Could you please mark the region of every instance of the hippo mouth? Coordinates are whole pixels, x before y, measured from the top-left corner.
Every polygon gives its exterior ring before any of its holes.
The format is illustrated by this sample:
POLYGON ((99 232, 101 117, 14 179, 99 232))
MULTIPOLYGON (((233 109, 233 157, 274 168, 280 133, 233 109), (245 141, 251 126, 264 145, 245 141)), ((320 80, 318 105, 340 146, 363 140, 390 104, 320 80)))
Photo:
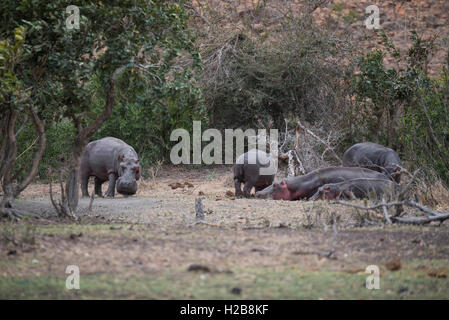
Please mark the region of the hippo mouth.
POLYGON ((131 191, 117 190, 117 192, 125 196, 131 196, 135 194, 137 192, 135 191, 131 191))
POLYGON ((121 194, 126 196, 130 196, 136 194, 137 190, 137 183, 135 180, 131 181, 123 181, 123 180, 119 178, 119 179, 117 182, 117 192, 121 194))
POLYGON ((271 186, 268 187, 262 190, 255 193, 255 198, 262 199, 271 199, 272 197, 271 192, 272 194, 273 187, 271 186))

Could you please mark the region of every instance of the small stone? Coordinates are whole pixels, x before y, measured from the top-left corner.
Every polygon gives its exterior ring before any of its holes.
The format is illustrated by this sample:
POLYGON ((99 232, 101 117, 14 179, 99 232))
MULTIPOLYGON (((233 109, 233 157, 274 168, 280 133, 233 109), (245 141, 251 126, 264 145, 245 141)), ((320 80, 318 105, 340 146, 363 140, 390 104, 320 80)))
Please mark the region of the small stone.
POLYGON ((410 290, 406 287, 401 287, 399 288, 397 293, 400 294, 402 294, 407 292, 410 290))
POLYGON ((229 198, 234 197, 234 193, 232 191, 228 190, 227 190, 225 195, 229 198))
POLYGON ((440 268, 436 269, 429 268, 427 272, 427 273, 430 277, 439 278, 447 278, 447 272, 444 268, 440 268))
POLYGON ((236 295, 240 295, 242 291, 243 290, 239 287, 234 287, 231 289, 231 293, 236 295))
POLYGON ((399 258, 395 258, 386 263, 386 268, 390 271, 396 271, 401 269, 402 265, 402 263, 400 259, 399 258))
POLYGON ((203 272, 210 272, 210 268, 206 266, 198 264, 192 264, 188 267, 188 271, 193 272, 198 272, 196 271, 203 272))

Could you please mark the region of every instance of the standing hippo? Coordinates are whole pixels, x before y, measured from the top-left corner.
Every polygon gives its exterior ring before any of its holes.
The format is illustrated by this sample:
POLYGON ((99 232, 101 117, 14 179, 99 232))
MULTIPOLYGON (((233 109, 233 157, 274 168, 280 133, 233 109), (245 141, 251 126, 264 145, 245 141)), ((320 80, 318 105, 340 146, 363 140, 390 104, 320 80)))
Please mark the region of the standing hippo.
POLYGON ((243 154, 236 159, 236 163, 233 168, 235 187, 235 193, 236 197, 242 197, 241 184, 244 183, 243 194, 242 195, 249 199, 252 188, 254 187, 256 192, 261 190, 272 184, 276 171, 268 168, 274 168, 274 161, 270 154, 257 149, 253 149, 243 154), (268 174, 261 172, 261 168, 265 168, 266 171, 273 171, 268 174))
POLYGON ((400 171, 401 161, 398 155, 394 150, 372 142, 366 142, 362 143, 359 143, 352 146, 346 150, 343 156, 343 166, 348 167, 365 167, 376 171, 385 173, 392 178, 398 183, 400 182, 400 171))
POLYGON ((105 196, 114 197, 116 184, 118 192, 125 195, 132 195, 136 193, 137 189, 137 181, 140 177, 142 169, 139 163, 139 159, 137 154, 133 148, 121 140, 113 137, 105 137, 105 138, 91 142, 87 145, 82 157, 80 169, 82 196, 89 196, 87 186, 90 175, 95 177, 95 195, 102 196, 101 186, 105 181, 109 180, 109 186, 105 196))
POLYGON ((256 198, 266 198, 270 197, 276 200, 290 200, 307 199, 313 196, 318 190, 322 186, 329 183, 336 183, 359 178, 383 179, 388 180, 387 176, 383 174, 366 168, 346 167, 327 167, 329 168, 317 169, 303 176, 292 177, 285 179, 280 182, 275 182, 270 186, 256 193, 256 198))
POLYGON ((351 199, 353 196, 360 199, 367 198, 374 198, 378 199, 382 196, 387 196, 387 198, 391 198, 395 195, 399 195, 403 189, 400 185, 393 181, 384 179, 374 179, 360 178, 337 183, 326 184, 319 188, 315 195, 310 198, 310 200, 324 199, 331 200, 339 198, 351 199))

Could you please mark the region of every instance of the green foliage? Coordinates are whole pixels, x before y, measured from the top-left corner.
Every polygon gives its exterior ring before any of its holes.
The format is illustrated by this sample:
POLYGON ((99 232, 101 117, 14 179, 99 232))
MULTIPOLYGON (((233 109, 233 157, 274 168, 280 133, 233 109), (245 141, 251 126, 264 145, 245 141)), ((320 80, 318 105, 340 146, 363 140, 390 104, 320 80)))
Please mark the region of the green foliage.
MULTIPOLYGON (((46 150, 38 167, 37 178, 44 182, 48 182, 50 178, 48 168, 58 168, 61 164, 61 163, 70 158, 73 141, 73 137, 75 134, 75 128, 71 122, 64 119, 59 121, 55 121, 46 129, 47 145, 46 150)), ((18 137, 17 177, 21 180, 26 173, 26 169, 31 162, 37 144, 36 140, 35 129, 31 124, 27 124, 18 137)))
POLYGON ((410 95, 410 91, 408 85, 408 79, 398 71, 390 67, 386 67, 384 63, 385 53, 380 50, 375 50, 358 59, 358 65, 361 71, 354 78, 352 82, 353 90, 357 97, 359 112, 363 114, 363 127, 369 130, 364 134, 366 138, 387 145, 393 145, 397 144, 394 134, 395 121, 397 121, 398 113, 400 106, 410 95))
POLYGON ((4 113, 7 108, 15 108, 20 107, 20 104, 24 102, 28 96, 24 91, 24 84, 17 76, 15 70, 16 65, 19 63, 23 52, 23 44, 25 36, 25 28, 22 26, 18 26, 13 30, 14 40, 8 38, 9 34, 3 34, 4 40, 0 40, 0 111, 4 113))
POLYGON ((369 53, 359 59, 358 64, 361 71, 353 77, 352 85, 358 101, 358 112, 361 122, 355 136, 363 136, 368 140, 376 141, 395 148, 414 166, 436 171, 439 176, 449 183, 449 120, 448 116, 449 106, 449 75, 447 66, 443 67, 441 79, 430 79, 427 68, 429 55, 434 47, 435 38, 423 39, 414 30, 411 34, 412 44, 406 56, 401 56, 390 40, 382 33, 386 51, 378 50, 369 53), (396 65, 406 66, 396 69, 385 66, 384 60, 387 53, 396 60, 396 65))
MULTIPOLYGON (((130 82, 125 86, 134 86, 135 97, 131 99, 127 94, 119 93, 116 106, 111 117, 95 135, 94 140, 107 136, 112 136, 122 139, 134 147, 140 156, 140 160, 144 168, 149 168, 154 161, 160 159, 165 160, 169 157, 171 146, 175 143, 170 141, 170 134, 174 129, 183 128, 191 132, 192 121, 205 119, 200 99, 201 93, 195 84, 191 71, 174 72, 170 81, 159 83, 145 84, 137 75, 126 80, 130 82)), ((102 105, 98 104, 94 107, 101 111, 102 105)))
MULTIPOLYGON (((192 118, 200 111, 199 105, 200 91, 196 88, 193 70, 200 66, 200 57, 194 45, 194 39, 186 24, 189 17, 183 6, 184 0, 171 2, 163 1, 134 0, 106 1, 101 2, 84 0, 75 3, 67 0, 23 0, 18 3, 14 0, 0 3, 0 18, 9 23, 0 25, 0 39, 5 39, 18 30, 15 42, 5 40, 0 43, 0 49, 2 90, 9 94, 22 88, 30 88, 30 97, 41 119, 45 122, 47 130, 48 149, 39 168, 39 176, 44 176, 46 166, 55 166, 61 158, 67 159, 66 155, 77 131, 74 124, 86 127, 103 112, 111 78, 118 69, 125 68, 118 78, 115 91, 117 107, 110 122, 95 138, 110 135, 122 138, 142 151, 148 159, 159 158, 168 147, 169 132, 175 127, 189 127, 192 118), (66 7, 73 4, 79 7, 80 19, 79 28, 68 29, 66 7), (22 54, 12 68, 8 63, 20 48, 22 54), (26 32, 26 38, 24 42, 22 32, 26 32), (9 70, 14 67, 14 74, 9 70), (162 141, 155 141, 155 137, 162 141)), ((19 154, 28 149, 19 159, 18 175, 32 155, 34 137, 31 125, 27 124, 19 137, 19 154)))
POLYGON ((418 89, 415 103, 408 105, 404 115, 401 120, 401 142, 409 152, 408 153, 416 162, 417 166, 422 166, 428 169, 433 169, 447 183, 449 183, 449 76, 448 69, 444 68, 441 79, 437 79, 427 82, 425 86, 418 89))

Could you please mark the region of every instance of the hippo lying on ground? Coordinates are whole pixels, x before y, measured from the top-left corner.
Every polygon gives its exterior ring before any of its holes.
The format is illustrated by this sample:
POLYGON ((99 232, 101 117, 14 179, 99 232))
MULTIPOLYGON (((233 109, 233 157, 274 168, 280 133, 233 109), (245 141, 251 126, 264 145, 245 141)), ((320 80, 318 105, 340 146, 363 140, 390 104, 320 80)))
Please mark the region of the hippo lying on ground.
POLYGON ((366 142, 360 143, 354 145, 345 151, 342 161, 344 167, 362 167, 385 173, 392 178, 398 183, 400 182, 400 171, 401 161, 398 155, 394 150, 372 142, 366 142))
POLYGON ((254 186, 256 192, 262 190, 272 184, 276 172, 274 172, 274 161, 270 154, 260 150, 253 149, 243 154, 236 159, 236 163, 233 168, 235 187, 235 197, 242 197, 241 184, 244 183, 243 194, 246 198, 250 197, 251 190, 254 186), (265 168, 264 170, 269 172, 262 172, 260 168, 265 168), (273 170, 269 169, 270 165, 273 170))
POLYGON ((276 200, 290 200, 307 199, 313 196, 318 190, 322 186, 329 183, 337 183, 359 178, 383 179, 388 181, 388 177, 384 174, 366 168, 346 167, 328 167, 330 168, 317 169, 303 176, 292 177, 285 179, 280 182, 275 182, 270 186, 256 193, 256 198, 266 198, 270 197, 276 200))
POLYGON ((323 199, 332 200, 340 198, 349 199, 353 197, 361 199, 365 198, 370 199, 379 199, 384 196, 388 199, 392 199, 395 195, 399 195, 403 189, 401 186, 393 181, 384 179, 379 179, 359 178, 337 183, 325 184, 318 189, 318 191, 309 199, 312 200, 323 199))
POLYGON ((133 148, 121 140, 113 137, 107 137, 102 139, 90 142, 86 147, 82 157, 80 169, 82 196, 89 196, 87 186, 90 175, 95 177, 95 195, 102 196, 101 186, 105 181, 109 180, 109 186, 105 196, 114 197, 116 184, 118 192, 125 195, 131 195, 136 193, 137 189, 137 181, 140 177, 142 168, 139 163, 139 159, 137 154, 133 148))

